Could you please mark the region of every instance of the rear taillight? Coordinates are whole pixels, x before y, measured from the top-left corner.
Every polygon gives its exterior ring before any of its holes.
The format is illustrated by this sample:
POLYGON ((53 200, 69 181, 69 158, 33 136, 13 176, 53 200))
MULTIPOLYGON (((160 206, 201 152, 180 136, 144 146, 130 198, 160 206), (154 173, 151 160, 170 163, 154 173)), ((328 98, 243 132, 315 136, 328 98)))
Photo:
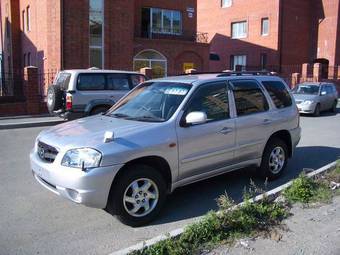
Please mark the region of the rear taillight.
POLYGON ((72 96, 71 95, 67 95, 66 98, 66 110, 71 110, 72 108, 72 96))

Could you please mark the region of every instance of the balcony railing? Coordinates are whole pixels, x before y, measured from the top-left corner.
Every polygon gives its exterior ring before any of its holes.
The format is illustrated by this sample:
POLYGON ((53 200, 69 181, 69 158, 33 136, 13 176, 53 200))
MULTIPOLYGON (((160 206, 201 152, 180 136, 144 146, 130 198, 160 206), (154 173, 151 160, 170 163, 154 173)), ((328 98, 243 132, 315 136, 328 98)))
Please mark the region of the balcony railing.
POLYGON ((208 43, 209 38, 208 37, 208 33, 198 32, 186 30, 172 30, 174 31, 169 30, 155 29, 152 31, 149 29, 145 30, 142 30, 140 34, 136 36, 139 37, 151 39, 165 39, 180 40, 196 42, 201 43, 208 43))

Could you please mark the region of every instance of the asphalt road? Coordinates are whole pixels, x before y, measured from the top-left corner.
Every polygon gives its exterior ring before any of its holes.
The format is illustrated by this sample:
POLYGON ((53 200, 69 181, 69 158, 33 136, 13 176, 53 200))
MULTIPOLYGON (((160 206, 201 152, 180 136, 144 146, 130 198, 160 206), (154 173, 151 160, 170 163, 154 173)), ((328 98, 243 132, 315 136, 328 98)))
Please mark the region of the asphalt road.
MULTIPOLYGON (((214 178, 179 189, 172 194, 158 220, 147 227, 133 228, 123 225, 113 217, 102 210, 87 208, 65 200, 46 190, 33 179, 29 165, 28 155, 36 136, 43 128, 0 130, 0 255, 15 254, 107 254, 112 252, 177 228, 212 209, 216 209, 216 198, 226 191, 237 201, 241 199, 243 190, 252 177, 259 185, 263 182, 255 177, 253 169, 247 169, 214 178)), ((340 155, 340 112, 336 115, 324 114, 319 118, 307 117, 301 117, 301 125, 303 129, 302 139, 294 157, 289 163, 285 173, 280 180, 270 183, 268 188, 272 188, 284 183, 299 174, 303 168, 318 168, 337 159, 340 155)))

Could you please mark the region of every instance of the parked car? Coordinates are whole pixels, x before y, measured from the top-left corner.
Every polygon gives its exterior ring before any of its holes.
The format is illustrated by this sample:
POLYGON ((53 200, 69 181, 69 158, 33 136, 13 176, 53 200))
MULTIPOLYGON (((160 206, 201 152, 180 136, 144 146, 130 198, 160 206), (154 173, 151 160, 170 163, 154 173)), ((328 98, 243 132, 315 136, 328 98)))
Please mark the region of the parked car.
POLYGON ((236 75, 222 73, 220 74, 207 74, 172 77, 148 81, 138 86, 113 106, 107 113, 65 123, 41 132, 30 155, 31 168, 34 176, 39 183, 51 191, 74 202, 97 208, 105 208, 125 223, 132 226, 144 225, 156 217, 165 201, 167 194, 182 186, 228 172, 251 166, 258 168, 258 172, 265 178, 274 179, 280 176, 300 139, 299 113, 286 84, 279 77, 262 75, 236 75))
POLYGON ((313 83, 308 82, 297 85, 293 90, 293 95, 295 99, 298 109, 300 113, 308 114, 312 114, 315 116, 319 116, 321 111, 331 110, 332 112, 336 112, 338 100, 338 93, 336 88, 334 84, 330 83, 313 83))
POLYGON ((123 71, 91 69, 75 70, 67 70, 59 72, 53 84, 48 88, 47 97, 47 106, 50 113, 54 114, 67 119, 74 119, 86 116, 98 114, 106 111, 130 90, 140 83, 145 81, 146 77, 140 73, 123 71))

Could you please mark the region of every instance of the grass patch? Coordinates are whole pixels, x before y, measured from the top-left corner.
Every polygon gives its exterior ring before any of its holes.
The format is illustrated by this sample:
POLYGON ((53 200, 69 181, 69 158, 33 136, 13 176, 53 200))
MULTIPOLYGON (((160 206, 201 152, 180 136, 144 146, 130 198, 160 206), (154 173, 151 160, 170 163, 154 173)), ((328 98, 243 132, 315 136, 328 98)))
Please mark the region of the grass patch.
POLYGON ((235 203, 226 195, 222 195, 217 199, 220 210, 219 213, 215 212, 209 212, 202 220, 187 227, 182 235, 177 238, 165 240, 158 243, 141 251, 136 251, 130 254, 139 255, 157 255, 162 254, 167 255, 184 254, 182 255, 195 254, 199 254, 202 250, 213 247, 217 244, 222 243, 227 243, 232 242, 238 238, 251 235, 257 232, 268 230, 271 226, 279 224, 284 218, 288 216, 288 212, 285 206, 279 203, 272 203, 267 199, 254 203, 249 202, 249 195, 245 195, 245 203, 240 206, 235 207, 235 203))
MULTIPOLYGON (((136 255, 181 255, 198 254, 211 249, 220 244, 229 244, 240 238, 270 231, 272 227, 280 224, 282 220, 289 216, 289 209, 285 203, 271 201, 266 197, 260 201, 251 203, 250 198, 265 191, 259 189, 252 181, 249 190, 244 193, 244 203, 238 205, 226 194, 219 197, 217 201, 220 210, 218 212, 212 211, 205 215, 199 222, 189 225, 180 236, 161 241, 151 246, 139 251, 135 251, 129 254, 136 255)), ((321 176, 314 179, 302 174, 296 179, 295 179, 290 187, 283 191, 283 195, 289 203, 300 202, 306 204, 314 202, 330 202, 333 196, 340 193, 340 188, 333 191, 329 188, 332 182, 340 183, 340 163, 337 168, 321 176)))
POLYGON ((291 203, 299 202, 305 204, 320 202, 323 203, 327 203, 331 202, 334 195, 340 194, 339 189, 332 191, 330 188, 332 183, 340 183, 340 166, 338 165, 335 169, 315 178, 308 178, 305 174, 301 174, 298 178, 294 180, 291 186, 286 189, 283 193, 284 197, 291 203))

